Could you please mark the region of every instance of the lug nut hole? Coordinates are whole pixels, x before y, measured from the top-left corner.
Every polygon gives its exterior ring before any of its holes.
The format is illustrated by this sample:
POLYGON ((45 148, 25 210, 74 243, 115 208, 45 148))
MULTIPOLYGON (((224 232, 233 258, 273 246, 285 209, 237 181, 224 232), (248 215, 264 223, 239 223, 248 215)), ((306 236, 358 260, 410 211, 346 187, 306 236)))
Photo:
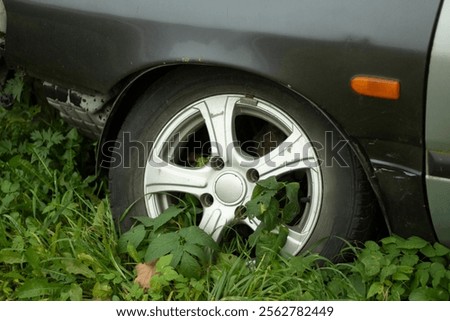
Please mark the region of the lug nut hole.
POLYGON ((209 207, 214 203, 214 199, 212 195, 208 193, 206 193, 200 196, 200 201, 204 207, 209 207))
POLYGON ((247 178, 250 182, 254 183, 258 182, 260 177, 258 171, 255 169, 249 169, 247 172, 247 178))
POLYGON ((217 170, 219 170, 223 169, 225 165, 223 159, 219 157, 212 157, 210 161, 211 165, 211 167, 217 170))

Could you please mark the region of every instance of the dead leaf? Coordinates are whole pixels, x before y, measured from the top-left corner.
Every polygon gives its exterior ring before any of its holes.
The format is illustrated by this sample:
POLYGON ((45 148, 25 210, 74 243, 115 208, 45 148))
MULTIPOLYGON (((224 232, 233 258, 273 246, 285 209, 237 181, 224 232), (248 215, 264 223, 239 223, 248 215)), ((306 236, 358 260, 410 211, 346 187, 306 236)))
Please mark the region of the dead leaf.
POLYGON ((151 262, 137 264, 135 270, 136 268, 137 276, 135 280, 135 281, 141 288, 145 289, 149 289, 150 287, 150 283, 151 279, 156 273, 156 260, 155 260, 151 262))

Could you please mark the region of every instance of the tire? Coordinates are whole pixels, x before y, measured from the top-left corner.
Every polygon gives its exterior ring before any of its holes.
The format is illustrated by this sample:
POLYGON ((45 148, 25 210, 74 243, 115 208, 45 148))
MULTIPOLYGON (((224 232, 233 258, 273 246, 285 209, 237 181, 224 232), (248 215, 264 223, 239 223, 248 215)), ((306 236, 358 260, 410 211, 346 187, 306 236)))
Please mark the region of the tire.
POLYGON ((310 249, 330 259, 338 255, 344 243, 342 239, 363 241, 371 228, 375 206, 371 188, 360 165, 348 144, 322 112, 305 99, 267 80, 223 69, 199 67, 191 69, 181 68, 171 72, 155 83, 142 95, 125 119, 117 140, 115 163, 109 170, 112 211, 121 230, 128 230, 133 223, 132 217, 145 215, 156 217, 178 196, 188 193, 199 199, 204 211, 197 224, 219 241, 225 228, 232 223, 245 227, 238 230, 254 230, 258 224, 246 218, 236 219, 235 212, 250 199, 255 182, 271 176, 300 182, 302 197, 302 209, 298 219, 289 226, 290 232, 284 251, 293 256, 310 249), (205 155, 210 162, 198 168, 198 159, 205 155))

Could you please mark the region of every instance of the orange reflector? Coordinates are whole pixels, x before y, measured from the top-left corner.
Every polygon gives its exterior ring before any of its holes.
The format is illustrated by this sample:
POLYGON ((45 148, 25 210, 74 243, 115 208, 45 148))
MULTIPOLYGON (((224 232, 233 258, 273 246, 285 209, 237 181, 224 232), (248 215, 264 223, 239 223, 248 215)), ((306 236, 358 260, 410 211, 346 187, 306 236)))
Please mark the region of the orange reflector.
POLYGON ((357 93, 367 96, 380 98, 397 100, 400 96, 400 83, 398 80, 379 78, 380 77, 362 76, 355 76, 351 81, 351 88, 357 93))

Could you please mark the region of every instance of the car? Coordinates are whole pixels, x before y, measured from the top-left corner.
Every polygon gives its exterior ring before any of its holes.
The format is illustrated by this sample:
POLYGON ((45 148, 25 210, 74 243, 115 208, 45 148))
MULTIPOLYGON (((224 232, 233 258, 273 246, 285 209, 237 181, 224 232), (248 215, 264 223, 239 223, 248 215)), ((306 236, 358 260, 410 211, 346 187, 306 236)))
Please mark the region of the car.
POLYGON ((244 238, 257 229, 261 222, 244 214, 256 185, 275 177, 278 181, 299 182, 298 207, 286 225, 290 231, 283 251, 292 256, 311 249, 327 257, 335 258, 347 241, 365 241, 384 231, 406 237, 412 235, 450 245, 450 78, 450 0, 278 0, 177 1, 167 0, 92 1, 88 0, 3 0, 0 7, 1 55, 8 69, 22 69, 34 79, 35 89, 67 122, 98 141, 98 165, 109 177, 111 205, 118 228, 125 231, 132 226, 135 216, 156 217, 181 198, 193 196, 201 209, 196 224, 219 242, 231 228, 244 238))

